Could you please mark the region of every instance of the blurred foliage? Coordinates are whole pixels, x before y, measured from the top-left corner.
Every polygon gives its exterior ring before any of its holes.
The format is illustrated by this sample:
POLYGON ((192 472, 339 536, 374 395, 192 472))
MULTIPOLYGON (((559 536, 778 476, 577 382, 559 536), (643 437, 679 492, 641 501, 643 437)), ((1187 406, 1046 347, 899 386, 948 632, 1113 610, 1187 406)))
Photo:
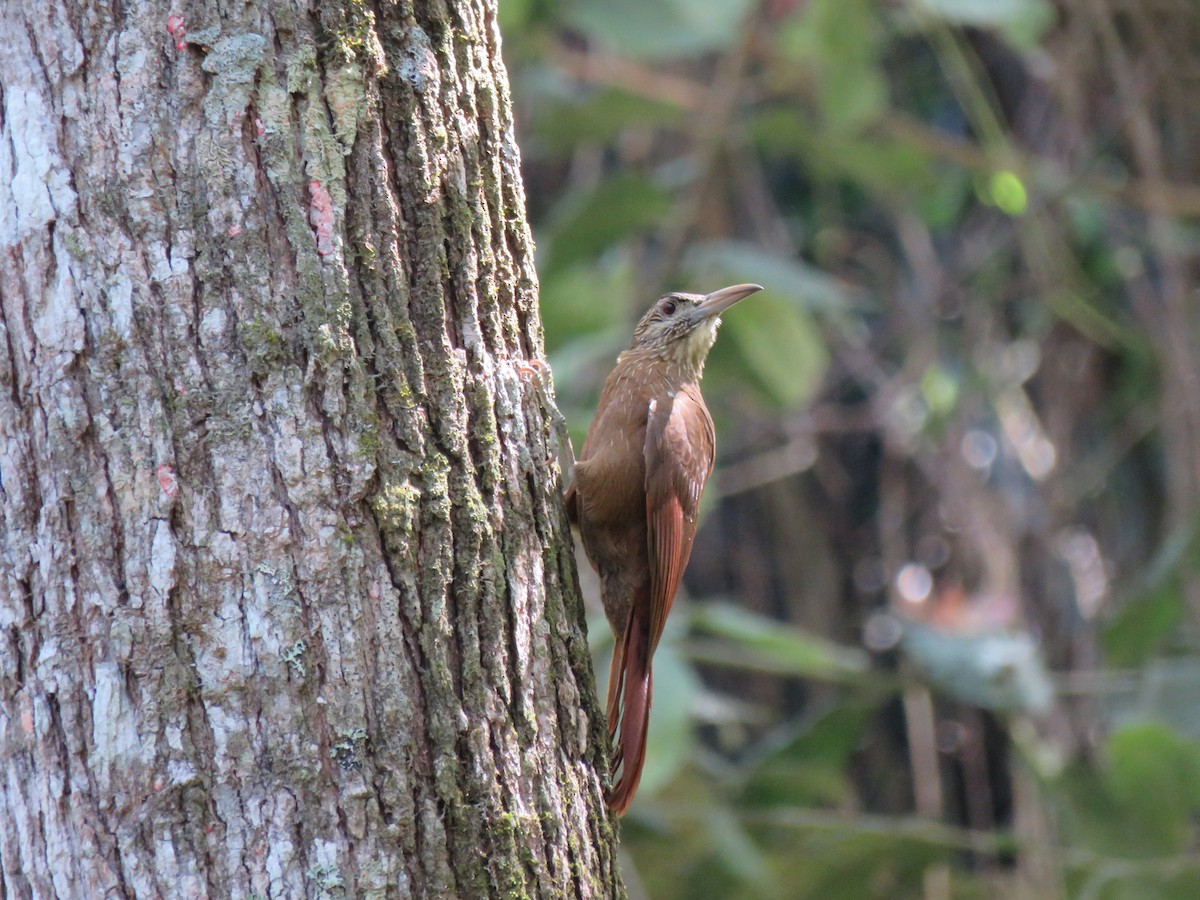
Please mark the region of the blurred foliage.
MULTIPOLYGON (((767 289, 729 312, 706 372, 705 392, 718 425, 719 458, 686 582, 655 660, 655 700, 643 786, 621 830, 632 897, 924 898, 975 897, 1188 898, 1200 896, 1200 537, 1200 306, 1196 286, 1200 208, 1200 122, 1193 101, 1200 78, 1200 7, 1182 0, 1131 5, 1099 0, 500 0, 500 13, 539 261, 543 314, 557 397, 579 447, 601 384, 641 312, 663 291, 756 281, 767 289)), ((612 638, 600 613, 589 623, 602 676, 612 638)))

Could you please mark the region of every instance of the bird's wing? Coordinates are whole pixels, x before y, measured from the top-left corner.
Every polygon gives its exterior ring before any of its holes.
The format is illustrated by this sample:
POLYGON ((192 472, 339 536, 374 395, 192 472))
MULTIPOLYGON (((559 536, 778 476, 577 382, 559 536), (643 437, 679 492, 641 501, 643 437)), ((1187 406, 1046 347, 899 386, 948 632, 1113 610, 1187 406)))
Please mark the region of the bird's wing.
POLYGON ((646 467, 645 477, 648 551, 651 577, 649 618, 651 654, 656 647, 691 552, 702 490, 712 470, 715 448, 715 438, 712 420, 698 392, 684 388, 671 396, 661 396, 651 403, 644 450, 646 467))

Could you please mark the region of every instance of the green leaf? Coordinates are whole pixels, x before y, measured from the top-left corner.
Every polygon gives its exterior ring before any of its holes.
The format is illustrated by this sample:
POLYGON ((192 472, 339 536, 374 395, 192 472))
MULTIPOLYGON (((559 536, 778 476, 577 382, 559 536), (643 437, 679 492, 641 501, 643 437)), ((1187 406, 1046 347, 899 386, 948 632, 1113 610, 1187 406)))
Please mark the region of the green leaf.
POLYGON ((1200 515, 1176 528, 1160 546, 1152 559, 1135 578, 1132 598, 1124 603, 1102 632, 1101 641, 1113 665, 1132 665, 1146 661, 1177 633, 1177 627, 1184 613, 1183 600, 1177 580, 1180 574, 1192 570, 1200 556, 1200 515))
POLYGON ((670 200, 664 191, 648 179, 637 175, 617 175, 601 183, 585 195, 568 200, 551 225, 542 248, 541 271, 546 274, 581 261, 593 259, 614 243, 641 230, 658 224, 670 209, 670 200))
POLYGON ((1021 632, 988 632, 976 634, 957 634, 934 628, 919 622, 905 620, 901 648, 934 687, 946 694, 983 708, 1001 710, 1019 710, 1039 713, 1047 711, 1052 699, 1052 689, 1037 646, 1028 634, 1021 632))
POLYGON ((661 59, 690 55, 727 46, 740 32, 739 26, 750 6, 749 0, 584 0, 579 0, 567 13, 567 20, 586 35, 626 58, 661 59))
POLYGON ((786 806, 839 805, 853 798, 854 792, 847 770, 851 754, 860 746, 866 729, 878 713, 877 703, 856 702, 838 705, 818 716, 804 722, 800 728, 790 727, 767 739, 764 752, 750 760, 749 774, 742 795, 742 803, 759 808, 786 806))
POLYGON ((498 17, 500 26, 505 34, 527 27, 533 17, 534 7, 534 0, 503 0, 498 5, 498 17))
POLYGON ((1143 865, 1123 866, 1110 860, 1102 860, 1089 864, 1068 865, 1065 880, 1066 896, 1095 898, 1099 900, 1194 900, 1200 896, 1200 863, 1174 858, 1162 861, 1152 860, 1143 865))
POLYGON ((774 877, 767 859, 740 822, 725 805, 713 804, 708 810, 706 821, 714 852, 729 872, 747 884, 755 886, 764 892, 773 893, 774 877))
POLYGON ((947 179, 962 175, 960 169, 935 162, 925 149, 906 140, 882 136, 874 133, 850 134, 821 128, 800 110, 789 106, 766 108, 754 114, 747 125, 755 142, 768 155, 780 158, 787 165, 794 165, 798 153, 811 168, 814 181, 841 180, 853 188, 875 191, 885 198, 901 200, 907 205, 927 203, 931 194, 938 194, 939 209, 961 199, 966 194, 961 177, 947 184, 947 179))
POLYGON ((1117 801, 1100 773, 1081 762, 1076 762, 1065 770, 1054 782, 1054 797, 1065 834, 1072 845, 1082 846, 1098 854, 1109 855, 1145 855, 1145 851, 1136 846, 1139 835, 1126 835, 1128 825, 1125 812, 1117 801))
POLYGON ((954 411, 959 395, 959 385, 952 373, 942 366, 935 364, 928 367, 922 377, 920 387, 922 396, 931 413, 939 417, 947 417, 954 411))
POLYGON ((631 127, 647 126, 666 129, 683 117, 683 111, 677 106, 610 87, 581 98, 575 94, 545 102, 534 120, 531 139, 547 144, 547 149, 565 155, 582 142, 610 143, 631 127))
POLYGON ((922 150, 901 141, 865 136, 861 138, 825 141, 811 147, 809 155, 814 165, 864 188, 876 191, 886 198, 900 198, 907 203, 915 201, 936 188, 938 180, 930 157, 922 150))
POLYGON ((1145 662, 1155 654, 1168 638, 1174 635, 1184 613, 1183 601, 1177 585, 1169 584, 1126 603, 1102 631, 1101 639, 1109 664, 1120 667, 1134 666, 1145 662))
POLYGON ((760 616, 735 606, 724 604, 706 604, 695 608, 691 621, 695 628, 734 641, 746 650, 749 660, 768 663, 775 672, 835 680, 861 675, 868 670, 869 662, 866 654, 856 648, 845 647, 766 617, 760 616))
POLYGON ((796 408, 809 402, 819 389, 830 362, 825 343, 807 310, 817 308, 841 314, 847 310, 849 293, 832 278, 800 262, 780 257, 739 242, 719 241, 699 245, 688 257, 687 264, 697 282, 707 284, 742 281, 760 282, 767 290, 743 303, 723 319, 723 328, 771 402, 782 408, 796 408))
POLYGON ((950 229, 955 225, 967 200, 971 195, 972 178, 963 169, 942 163, 935 166, 930 162, 927 170, 931 176, 930 183, 913 199, 923 220, 934 230, 950 229))
MULTIPOLYGON (((729 240, 717 240, 697 244, 687 257, 686 266, 698 281, 710 282, 726 280, 732 283, 740 281, 762 284, 770 294, 784 297, 796 303, 803 309, 839 319, 846 317, 857 308, 865 306, 866 296, 863 292, 798 259, 770 252, 753 243, 729 240)), ((754 303, 763 295, 755 295, 754 303)))
POLYGON ((747 365, 774 403, 784 409, 802 407, 810 401, 819 388, 829 363, 829 355, 811 320, 797 305, 770 294, 766 294, 752 303, 746 304, 726 320, 727 333, 731 335, 747 365))
POLYGON ((878 703, 857 699, 851 702, 840 703, 804 721, 800 728, 779 742, 773 752, 777 755, 797 760, 820 761, 836 766, 844 766, 861 743, 864 733, 878 713, 878 703))
MULTIPOLYGON (((1054 782, 1055 796, 1061 806, 1062 820, 1067 838, 1103 856, 1121 860, 1170 858, 1191 848, 1195 839, 1195 818, 1200 809, 1200 743, 1183 737, 1162 723, 1140 722, 1120 728, 1110 736, 1106 748, 1106 763, 1100 771, 1080 763, 1074 764, 1054 782)), ((1143 897, 1165 896, 1155 891, 1147 891, 1143 897)))
POLYGON ((1183 737, 1165 724, 1154 722, 1129 724, 1117 730, 1109 739, 1108 751, 1111 761, 1111 779, 1115 794, 1126 803, 1176 806, 1184 815, 1200 808, 1200 743, 1183 737))
POLYGON ((831 128, 844 132, 858 131, 876 119, 886 106, 888 100, 886 83, 879 61, 880 45, 879 20, 873 0, 812 0, 803 15, 786 28, 780 37, 780 45, 785 54, 810 68, 818 83, 823 117, 831 128))
POLYGON ((1129 824, 1136 827, 1141 837, 1162 855, 1181 852, 1190 845, 1194 834, 1191 818, 1200 808, 1200 745, 1181 737, 1164 724, 1144 723, 1124 727, 1113 734, 1107 744, 1110 761, 1109 780, 1114 797, 1128 810, 1129 824))
POLYGON ((1017 174, 1009 170, 1002 170, 992 174, 988 180, 987 193, 992 203, 1008 215, 1017 216, 1024 214, 1028 205, 1028 193, 1024 183, 1017 174))
POLYGON ((856 832, 848 830, 846 834, 813 847, 819 855, 812 868, 814 877, 803 896, 823 900, 861 900, 865 898, 918 898, 924 896, 922 884, 926 867, 949 856, 948 851, 930 843, 911 839, 898 834, 856 832))
POLYGON ((627 343, 631 310, 622 300, 633 295, 635 289, 633 272, 625 254, 611 254, 601 263, 586 262, 557 268, 541 277, 539 302, 548 346, 552 352, 578 338, 592 336, 609 329, 620 331, 619 343, 627 343))

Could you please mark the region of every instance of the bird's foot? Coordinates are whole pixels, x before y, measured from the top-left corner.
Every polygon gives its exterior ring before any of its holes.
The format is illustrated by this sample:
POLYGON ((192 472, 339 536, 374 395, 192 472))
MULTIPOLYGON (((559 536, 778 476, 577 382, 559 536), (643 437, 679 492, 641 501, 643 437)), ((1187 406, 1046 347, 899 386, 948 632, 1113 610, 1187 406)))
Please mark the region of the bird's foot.
POLYGON ((516 371, 523 379, 536 378, 539 383, 543 383, 550 372, 549 366, 541 360, 537 359, 516 362, 515 367, 516 371))

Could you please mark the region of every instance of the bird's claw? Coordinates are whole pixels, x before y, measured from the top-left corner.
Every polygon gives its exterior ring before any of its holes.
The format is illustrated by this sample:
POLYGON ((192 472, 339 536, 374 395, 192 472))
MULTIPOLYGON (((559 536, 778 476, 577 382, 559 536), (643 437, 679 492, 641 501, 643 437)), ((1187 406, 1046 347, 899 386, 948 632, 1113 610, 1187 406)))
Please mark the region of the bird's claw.
POLYGON ((517 362, 515 368, 519 376, 523 379, 535 378, 540 383, 544 382, 545 378, 549 373, 549 366, 544 362, 537 359, 532 359, 527 361, 517 362))

